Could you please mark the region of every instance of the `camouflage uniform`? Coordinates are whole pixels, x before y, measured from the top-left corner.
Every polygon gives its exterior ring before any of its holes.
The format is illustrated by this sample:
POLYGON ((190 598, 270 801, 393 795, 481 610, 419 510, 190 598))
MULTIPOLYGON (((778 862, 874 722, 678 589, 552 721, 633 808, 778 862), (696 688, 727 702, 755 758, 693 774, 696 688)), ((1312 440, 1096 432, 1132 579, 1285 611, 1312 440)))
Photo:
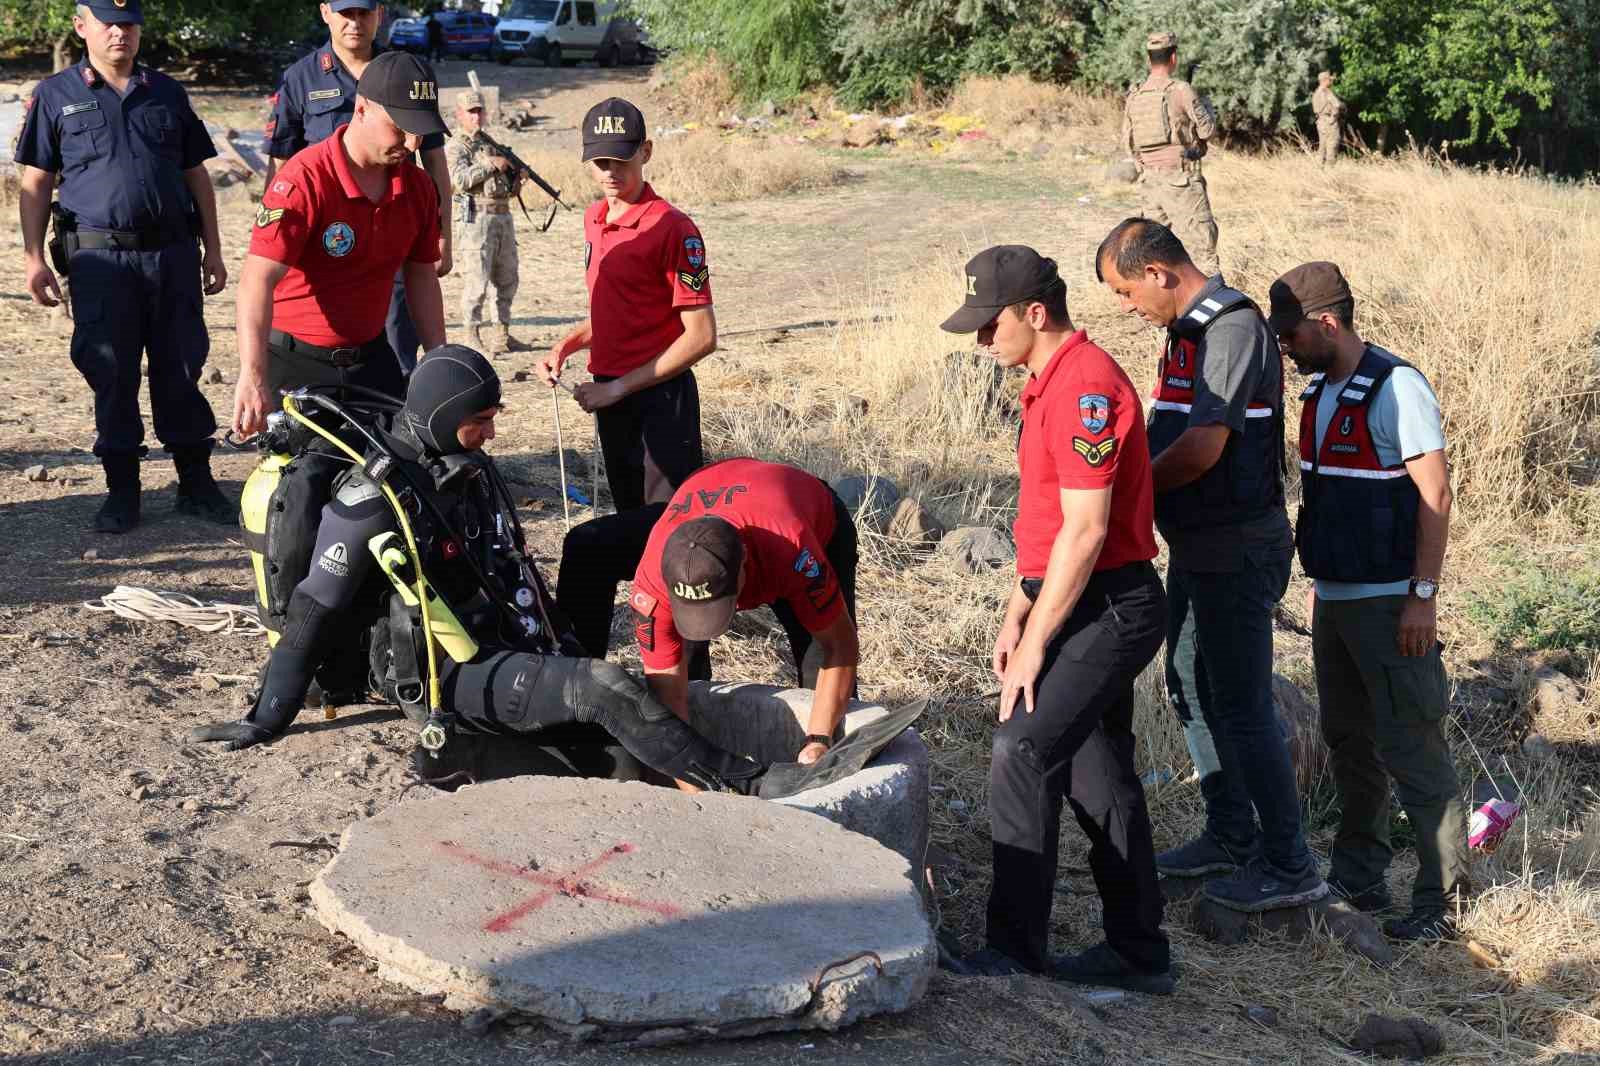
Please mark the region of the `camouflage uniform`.
POLYGON ((463 273, 462 318, 472 340, 480 349, 485 348, 481 333, 483 305, 491 282, 496 290, 497 327, 493 349, 500 351, 528 351, 528 346, 510 336, 511 307, 518 287, 518 258, 511 204, 518 187, 514 173, 495 169, 491 164, 500 146, 481 130, 475 133, 459 132, 452 137, 446 150, 453 190, 456 256, 463 273))
MULTIPOLYGON (((1197 266, 1208 275, 1220 272, 1216 250, 1217 230, 1199 160, 1217 127, 1212 106, 1186 82, 1154 70, 1144 83, 1131 89, 1127 97, 1121 139, 1139 167, 1138 185, 1143 215, 1170 227, 1182 241, 1197 266)), ((1146 44, 1151 52, 1177 46, 1174 33, 1151 33, 1146 44)))
POLYGON ((1337 95, 1332 86, 1333 76, 1327 72, 1323 72, 1319 77, 1319 86, 1312 96, 1312 106, 1316 121, 1321 164, 1326 165, 1335 162, 1341 146, 1343 135, 1343 121, 1347 106, 1337 95))

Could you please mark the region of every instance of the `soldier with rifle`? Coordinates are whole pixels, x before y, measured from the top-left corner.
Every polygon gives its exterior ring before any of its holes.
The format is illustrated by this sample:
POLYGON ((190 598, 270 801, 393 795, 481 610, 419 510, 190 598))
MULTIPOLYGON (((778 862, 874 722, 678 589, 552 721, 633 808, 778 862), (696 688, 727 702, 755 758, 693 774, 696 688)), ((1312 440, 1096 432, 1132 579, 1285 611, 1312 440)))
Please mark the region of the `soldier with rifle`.
POLYGON ((446 149, 451 183, 456 192, 453 197, 454 219, 464 271, 462 318, 473 348, 501 353, 530 351, 530 346, 510 334, 511 308, 519 283, 516 235, 509 206, 514 198, 527 218, 528 213, 520 192, 525 179, 535 181, 554 200, 541 231, 548 229, 561 196, 520 159, 483 131, 484 99, 476 87, 461 93, 458 102, 458 128, 446 149), (495 287, 497 323, 493 338, 484 338, 482 315, 490 284, 495 287))

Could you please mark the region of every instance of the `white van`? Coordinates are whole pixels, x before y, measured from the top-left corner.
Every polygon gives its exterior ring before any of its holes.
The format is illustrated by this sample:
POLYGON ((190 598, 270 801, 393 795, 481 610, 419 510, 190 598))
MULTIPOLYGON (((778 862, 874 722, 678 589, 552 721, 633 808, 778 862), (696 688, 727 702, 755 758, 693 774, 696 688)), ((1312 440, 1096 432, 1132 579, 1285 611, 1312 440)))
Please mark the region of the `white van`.
POLYGON ((553 68, 564 62, 593 58, 603 66, 615 65, 621 58, 619 43, 606 35, 616 4, 611 0, 507 0, 503 3, 493 46, 494 58, 503 65, 527 56, 553 68))

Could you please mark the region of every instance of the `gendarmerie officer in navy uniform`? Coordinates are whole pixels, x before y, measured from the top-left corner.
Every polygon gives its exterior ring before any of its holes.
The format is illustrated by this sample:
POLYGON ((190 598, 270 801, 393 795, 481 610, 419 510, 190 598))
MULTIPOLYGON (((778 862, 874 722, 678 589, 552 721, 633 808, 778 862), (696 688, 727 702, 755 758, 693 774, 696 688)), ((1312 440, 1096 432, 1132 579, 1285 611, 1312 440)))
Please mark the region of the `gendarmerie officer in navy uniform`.
MULTIPOLYGON (((271 188, 276 168, 304 148, 319 143, 352 119, 358 81, 369 62, 382 51, 374 42, 385 8, 376 0, 334 0, 320 5, 321 17, 330 30, 330 42, 290 65, 272 99, 273 108, 264 131, 266 153, 269 159, 264 187, 271 188)), ((451 189, 444 134, 425 136, 419 149, 420 163, 438 190, 442 231, 441 257, 436 270, 441 278, 449 273, 452 264, 451 189)), ((397 274, 385 331, 403 374, 409 374, 416 362, 420 340, 407 307, 404 280, 397 274)))
POLYGON ((145 450, 138 398, 142 355, 146 353, 154 433, 174 459, 179 479, 177 509, 228 525, 236 520, 236 506, 219 491, 208 467, 217 423, 196 382, 210 349, 200 295, 221 293, 226 281, 213 187, 203 162, 218 153, 179 83, 136 62, 142 26, 141 0, 83 0, 76 8, 73 26, 86 45, 87 58, 39 83, 32 96, 14 156, 21 169, 20 212, 28 293, 47 307, 61 302, 61 291, 46 258, 46 227, 58 176, 61 182, 51 260, 69 279, 74 323, 70 357, 95 393, 96 453, 105 468, 109 496, 94 520, 98 532, 122 533, 133 527, 140 517, 139 461, 145 450))

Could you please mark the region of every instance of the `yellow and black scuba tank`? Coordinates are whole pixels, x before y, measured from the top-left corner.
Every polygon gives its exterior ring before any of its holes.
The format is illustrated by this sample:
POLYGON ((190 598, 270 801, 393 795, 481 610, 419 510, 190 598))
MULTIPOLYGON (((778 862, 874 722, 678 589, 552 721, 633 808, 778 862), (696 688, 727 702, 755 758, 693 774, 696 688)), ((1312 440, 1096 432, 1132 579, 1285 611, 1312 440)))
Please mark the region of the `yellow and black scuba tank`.
POLYGON ((269 646, 275 646, 283 630, 288 604, 295 587, 310 572, 322 510, 332 496, 334 478, 351 463, 318 446, 322 443, 313 433, 287 420, 281 411, 270 415, 267 430, 257 440, 263 458, 247 480, 241 497, 240 524, 253 572, 259 617, 267 632, 269 646))

